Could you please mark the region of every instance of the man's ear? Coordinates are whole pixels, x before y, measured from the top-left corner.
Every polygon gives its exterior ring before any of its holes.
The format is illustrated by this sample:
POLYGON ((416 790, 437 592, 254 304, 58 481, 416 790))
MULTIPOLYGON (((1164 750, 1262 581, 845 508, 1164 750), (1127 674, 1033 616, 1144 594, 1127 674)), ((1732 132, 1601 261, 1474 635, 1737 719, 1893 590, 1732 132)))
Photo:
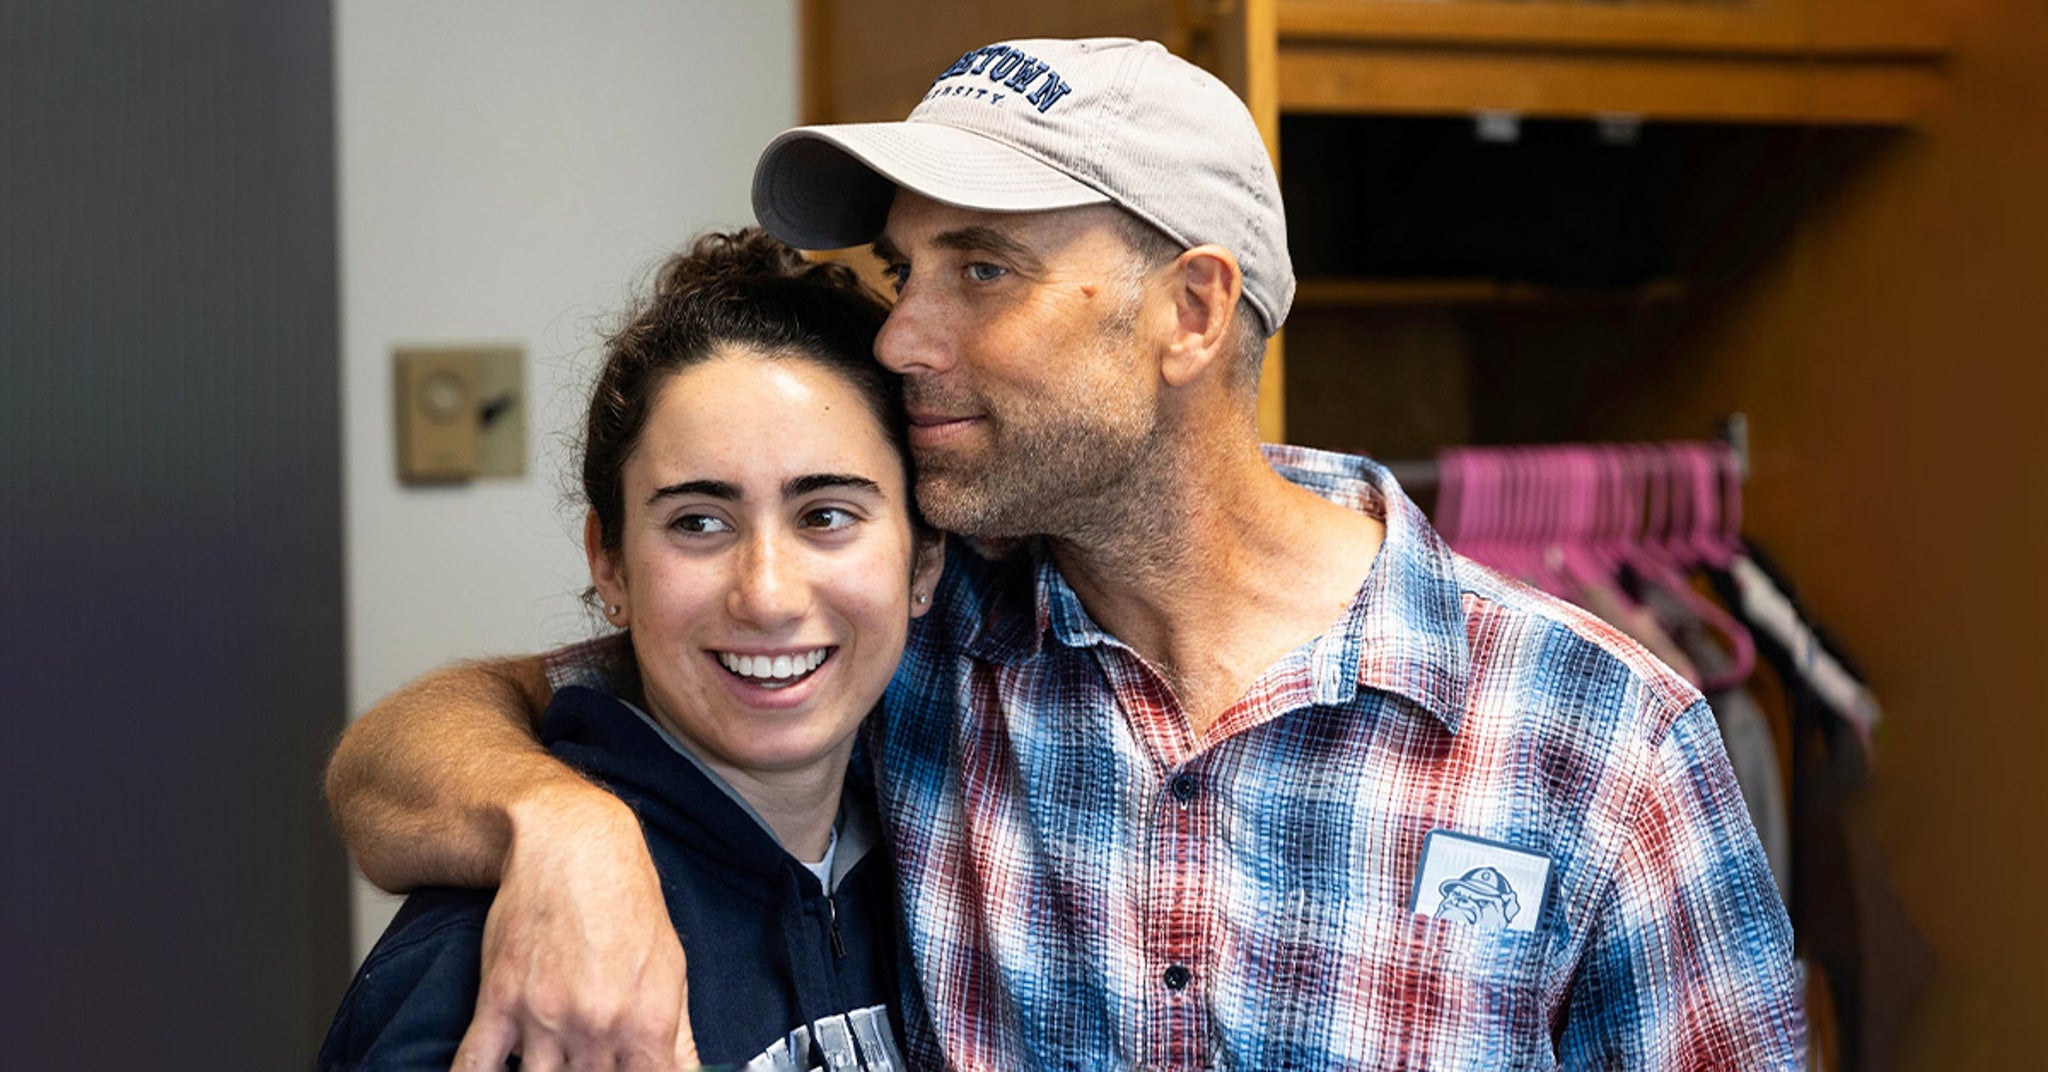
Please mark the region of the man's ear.
POLYGON ((1175 318, 1174 335, 1161 369, 1167 384, 1178 387, 1190 383, 1222 359, 1242 290, 1242 272, 1233 254, 1219 245, 1205 244, 1183 251, 1172 266, 1173 292, 1175 318))
POLYGON ((603 546, 603 531, 597 512, 593 509, 587 512, 584 530, 584 544, 592 582, 601 603, 601 612, 615 625, 624 627, 630 617, 626 581, 622 565, 603 546))
POLYGON ((911 618, 921 617, 929 610, 944 568, 946 554, 944 534, 936 530, 929 530, 929 535, 917 537, 911 584, 911 618))

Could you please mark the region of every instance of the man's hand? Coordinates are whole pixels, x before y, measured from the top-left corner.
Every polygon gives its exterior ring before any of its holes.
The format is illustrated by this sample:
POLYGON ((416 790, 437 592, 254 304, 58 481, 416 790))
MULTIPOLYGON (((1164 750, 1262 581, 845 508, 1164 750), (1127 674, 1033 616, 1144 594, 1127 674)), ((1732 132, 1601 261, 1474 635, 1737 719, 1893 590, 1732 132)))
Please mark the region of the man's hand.
POLYGON ((600 790, 585 786, 551 790, 511 808, 512 844, 484 933, 481 986, 475 1017, 454 1059, 453 1072, 499 1072, 510 1054, 520 1054, 522 1072, 613 1069, 649 1072, 687 1068, 698 1063, 689 1026, 684 957, 637 821, 626 805, 600 790))

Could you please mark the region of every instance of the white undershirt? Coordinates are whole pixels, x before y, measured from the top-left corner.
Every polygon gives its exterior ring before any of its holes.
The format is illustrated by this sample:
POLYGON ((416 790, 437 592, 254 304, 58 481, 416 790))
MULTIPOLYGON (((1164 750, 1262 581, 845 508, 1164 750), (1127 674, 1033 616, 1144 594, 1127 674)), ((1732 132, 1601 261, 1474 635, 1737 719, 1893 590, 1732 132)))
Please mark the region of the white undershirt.
POLYGON ((821 860, 815 863, 804 862, 803 866, 818 878, 821 886, 825 891, 830 892, 832 884, 832 871, 838 843, 838 835, 836 825, 832 830, 828 845, 821 860))

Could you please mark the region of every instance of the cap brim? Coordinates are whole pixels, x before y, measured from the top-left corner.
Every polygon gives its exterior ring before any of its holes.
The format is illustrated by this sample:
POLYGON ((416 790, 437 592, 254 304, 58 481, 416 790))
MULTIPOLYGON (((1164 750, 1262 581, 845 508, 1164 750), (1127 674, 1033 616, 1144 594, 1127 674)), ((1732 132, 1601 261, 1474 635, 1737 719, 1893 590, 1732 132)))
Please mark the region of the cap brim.
POLYGON ((881 233, 896 189, 901 186, 940 203, 994 213, 1040 211, 1109 202, 1109 196, 1016 149, 976 133, 935 123, 909 121, 892 123, 842 124, 794 128, 778 136, 761 154, 753 180, 752 201, 758 221, 770 234, 800 249, 834 249, 871 242, 881 233))

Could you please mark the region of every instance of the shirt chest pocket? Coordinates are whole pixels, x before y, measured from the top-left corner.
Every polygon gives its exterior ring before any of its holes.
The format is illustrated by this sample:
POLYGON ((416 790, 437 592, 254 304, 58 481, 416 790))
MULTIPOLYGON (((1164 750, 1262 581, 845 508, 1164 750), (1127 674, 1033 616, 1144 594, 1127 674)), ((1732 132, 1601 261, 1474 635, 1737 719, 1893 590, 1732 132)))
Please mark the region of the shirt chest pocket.
POLYGON ((1547 932, 1484 931, 1467 923, 1410 912, 1404 906, 1373 902, 1356 909, 1357 947, 1346 971, 1344 1008, 1350 1021, 1345 1039, 1333 1040, 1357 1066, 1384 1070, 1459 1070, 1548 1069, 1554 1066, 1542 989, 1544 957, 1551 935, 1547 932))

